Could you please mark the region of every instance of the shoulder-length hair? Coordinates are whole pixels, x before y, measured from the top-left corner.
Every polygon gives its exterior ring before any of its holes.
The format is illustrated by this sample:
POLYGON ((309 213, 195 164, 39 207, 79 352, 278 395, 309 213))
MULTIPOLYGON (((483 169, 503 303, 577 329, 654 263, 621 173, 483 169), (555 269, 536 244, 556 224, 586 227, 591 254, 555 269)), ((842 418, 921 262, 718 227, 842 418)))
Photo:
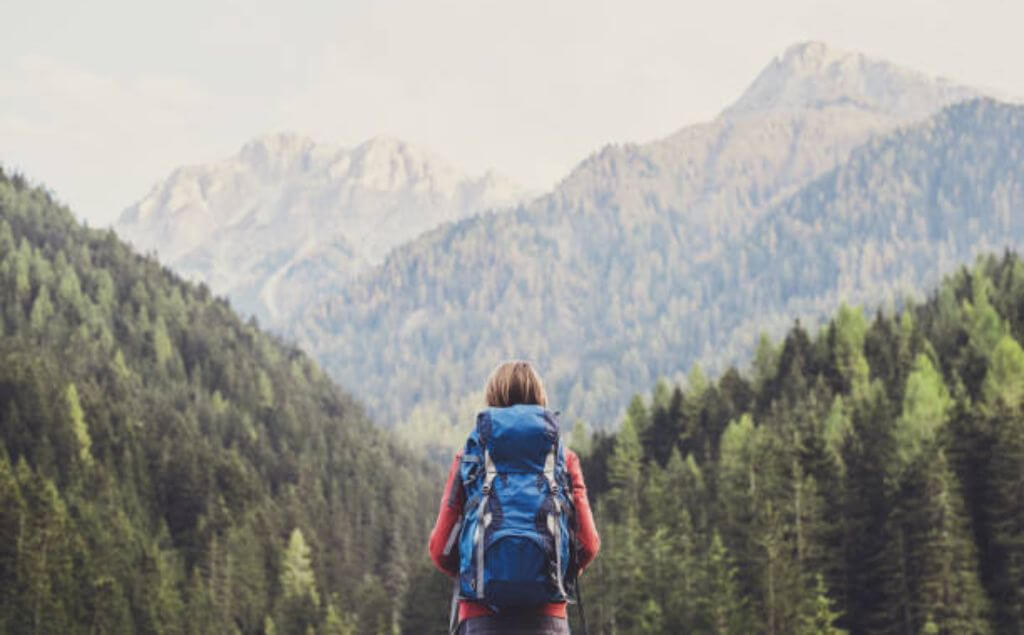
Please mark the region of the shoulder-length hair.
POLYGON ((485 392, 485 399, 488 406, 493 407, 507 407, 518 404, 534 404, 547 407, 547 395, 540 376, 529 362, 521 360, 514 360, 499 364, 492 372, 487 381, 485 392))

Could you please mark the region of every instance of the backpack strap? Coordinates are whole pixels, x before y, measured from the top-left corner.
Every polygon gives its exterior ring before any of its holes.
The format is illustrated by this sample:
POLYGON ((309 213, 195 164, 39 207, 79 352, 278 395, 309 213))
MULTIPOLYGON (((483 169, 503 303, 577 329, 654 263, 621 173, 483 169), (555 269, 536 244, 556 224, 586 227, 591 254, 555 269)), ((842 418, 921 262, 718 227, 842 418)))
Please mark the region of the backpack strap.
POLYGON ((567 597, 563 584, 561 560, 561 545, 562 539, 561 528, 559 520, 562 513, 562 508, 559 496, 559 486, 555 477, 555 466, 560 446, 560 440, 556 436, 545 459, 544 470, 544 476, 548 483, 551 506, 547 520, 547 526, 552 535, 554 541, 555 561, 555 580, 558 591, 563 597, 567 597))
POLYGON ((497 474, 496 468, 490 455, 489 448, 484 447, 484 479, 481 491, 480 501, 478 507, 476 532, 474 538, 476 565, 476 581, 475 590, 478 598, 484 598, 484 544, 485 530, 490 524, 492 516, 487 511, 487 507, 493 482, 497 474))
POLYGON ((453 525, 443 550, 443 556, 449 556, 460 533, 464 522, 464 514, 460 514, 456 523, 453 525))

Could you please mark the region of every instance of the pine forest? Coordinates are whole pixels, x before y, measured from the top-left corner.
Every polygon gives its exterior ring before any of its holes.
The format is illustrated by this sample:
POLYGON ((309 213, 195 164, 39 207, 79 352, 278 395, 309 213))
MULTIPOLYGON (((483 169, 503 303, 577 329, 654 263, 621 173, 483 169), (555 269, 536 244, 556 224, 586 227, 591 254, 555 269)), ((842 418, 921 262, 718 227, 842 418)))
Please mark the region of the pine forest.
POLYGON ((415 567, 425 559, 423 544, 434 512, 433 470, 372 425, 352 398, 338 390, 305 355, 239 320, 223 300, 213 298, 205 287, 186 284, 152 260, 135 255, 111 233, 82 227, 42 189, 29 187, 20 176, 0 176, 0 592, 0 633, 390 633, 415 567))
MULTIPOLYGON (((354 398, 342 392, 298 349, 242 321, 204 286, 184 282, 150 258, 135 255, 111 233, 81 226, 45 190, 6 173, 0 182, 0 633, 443 633, 447 630, 448 582, 427 560, 425 544, 441 490, 443 470, 371 423, 354 398)), ((602 553, 581 579, 588 631, 609 634, 656 633, 1023 633, 1024 611, 1024 261, 1010 252, 987 256, 949 277, 923 302, 872 313, 843 305, 814 333, 796 322, 780 342, 762 337, 750 367, 709 377, 696 365, 680 387, 658 381, 649 396, 634 397, 617 429, 591 432, 582 420, 565 432, 580 455, 603 540, 602 553)))

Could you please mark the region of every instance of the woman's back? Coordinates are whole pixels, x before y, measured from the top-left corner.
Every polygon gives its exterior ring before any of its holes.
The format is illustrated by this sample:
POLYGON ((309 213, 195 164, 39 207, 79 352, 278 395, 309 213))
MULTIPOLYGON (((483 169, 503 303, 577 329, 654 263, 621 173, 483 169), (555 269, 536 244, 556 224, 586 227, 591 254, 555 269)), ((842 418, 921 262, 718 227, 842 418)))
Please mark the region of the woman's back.
POLYGON ((499 366, 488 380, 486 392, 490 408, 482 412, 464 450, 454 457, 429 545, 430 557, 441 570, 457 580, 459 633, 567 633, 566 602, 572 595, 576 576, 596 555, 600 545, 577 455, 561 445, 556 418, 545 408, 546 398, 540 378, 527 362, 511 362, 499 366))

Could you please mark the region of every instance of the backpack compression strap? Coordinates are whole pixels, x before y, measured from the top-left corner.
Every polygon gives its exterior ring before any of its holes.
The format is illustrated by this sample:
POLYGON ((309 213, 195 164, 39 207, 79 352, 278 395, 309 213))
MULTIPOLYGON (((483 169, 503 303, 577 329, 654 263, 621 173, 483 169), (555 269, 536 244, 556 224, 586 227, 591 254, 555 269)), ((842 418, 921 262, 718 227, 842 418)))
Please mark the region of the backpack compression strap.
POLYGON ((558 439, 553 442, 545 460, 544 475, 548 483, 552 506, 547 519, 547 526, 553 537, 555 554, 555 580, 558 591, 563 597, 567 597, 563 584, 561 560, 561 528, 559 520, 562 512, 562 507, 558 497, 559 487, 554 476, 556 458, 560 443, 558 439))
POLYGON ((481 498, 478 509, 476 532, 474 538, 474 543, 476 551, 476 581, 475 590, 478 598, 484 598, 484 540, 485 530, 491 521, 491 514, 486 511, 492 484, 497 474, 496 468, 490 456, 489 450, 485 446, 484 455, 485 472, 481 498))

